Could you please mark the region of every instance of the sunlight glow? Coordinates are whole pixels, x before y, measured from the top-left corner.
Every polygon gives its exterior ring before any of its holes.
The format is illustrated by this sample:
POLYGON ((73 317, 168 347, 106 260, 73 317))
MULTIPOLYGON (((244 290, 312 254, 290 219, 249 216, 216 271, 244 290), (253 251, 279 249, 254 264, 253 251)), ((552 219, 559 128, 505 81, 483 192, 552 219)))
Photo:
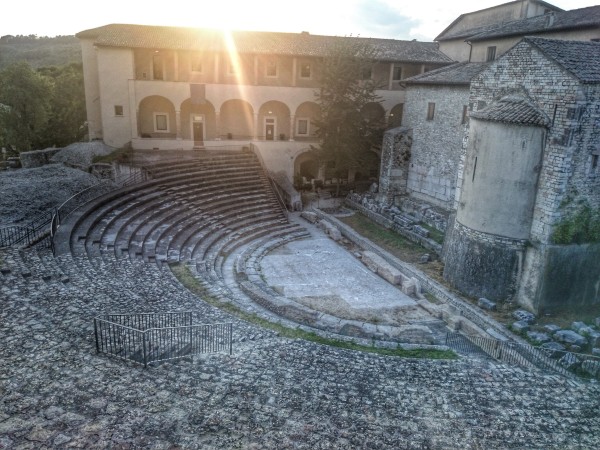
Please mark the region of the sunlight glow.
MULTIPOLYGON (((241 58, 237 49, 231 30, 225 29, 223 31, 225 46, 226 44, 228 63, 233 70, 233 74, 227 74, 236 78, 236 82, 235 86, 239 93, 240 99, 247 99, 248 97, 247 87, 250 83, 246 75, 241 58)), ((252 112, 244 108, 244 113, 246 122, 254 134, 255 130, 251 128, 254 123, 254 117, 252 117, 252 112)))

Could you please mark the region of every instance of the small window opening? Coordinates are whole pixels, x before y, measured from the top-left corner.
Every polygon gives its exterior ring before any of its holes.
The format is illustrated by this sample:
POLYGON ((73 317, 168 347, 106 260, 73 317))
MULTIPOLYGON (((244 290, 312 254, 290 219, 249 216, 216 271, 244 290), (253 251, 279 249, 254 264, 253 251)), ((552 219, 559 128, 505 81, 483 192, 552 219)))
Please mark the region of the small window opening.
POLYGON ((434 119, 435 109, 435 103, 433 102, 429 102, 428 105, 427 116, 427 120, 430 121, 434 119))
POLYGON ((494 61, 496 56, 496 46, 490 46, 488 47, 487 48, 486 62, 494 61))
POLYGON ((475 157, 474 165, 473 170, 472 178, 472 182, 474 182, 476 172, 477 164, 477 157, 475 157))
POLYGON ((114 105, 114 112, 115 116, 123 116, 123 106, 121 105, 114 105))

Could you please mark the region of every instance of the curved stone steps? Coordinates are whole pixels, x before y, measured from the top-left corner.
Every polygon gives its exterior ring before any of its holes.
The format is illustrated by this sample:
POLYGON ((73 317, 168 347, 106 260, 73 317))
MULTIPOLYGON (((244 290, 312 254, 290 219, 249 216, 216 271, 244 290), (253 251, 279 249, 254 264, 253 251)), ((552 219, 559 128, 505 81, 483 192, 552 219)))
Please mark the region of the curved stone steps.
POLYGON ((264 213, 265 209, 264 205, 256 203, 250 198, 233 204, 229 203, 224 204, 220 209, 212 210, 214 214, 203 209, 187 214, 179 223, 174 223, 171 229, 163 229, 161 234, 158 238, 156 244, 156 256, 160 255, 171 260, 175 259, 175 255, 180 255, 182 249, 189 244, 194 234, 200 232, 204 225, 209 225, 214 222, 226 226, 225 222, 233 218, 239 208, 240 204, 245 204, 249 205, 244 209, 248 212, 258 211, 264 213), (197 221, 199 213, 202 217, 202 221, 197 221))
POLYGON ((107 244, 115 240, 117 237, 105 237, 105 235, 110 234, 112 229, 120 230, 123 226, 122 217, 136 218, 143 214, 148 214, 148 211, 159 212, 164 208, 176 208, 180 206, 185 209, 189 203, 200 202, 207 198, 215 197, 213 190, 219 191, 221 184, 226 187, 224 192, 231 193, 242 190, 243 184, 234 183, 233 186, 227 186, 227 182, 223 180, 220 184, 214 184, 202 182, 202 186, 187 185, 183 188, 187 190, 188 195, 173 196, 173 195, 161 193, 148 195, 134 203, 129 204, 128 206, 116 208, 112 210, 105 208, 103 217, 100 222, 105 226, 98 231, 100 238, 94 237, 94 242, 107 244), (207 187, 211 188, 210 192, 207 187), (138 212, 134 212, 137 208, 138 212))
POLYGON ((239 214, 234 208, 230 214, 234 216, 236 220, 228 220, 228 216, 225 216, 217 218, 219 226, 208 237, 204 232, 200 239, 196 238, 188 239, 181 251, 182 259, 186 260, 190 259, 195 260, 203 259, 214 243, 226 234, 235 233, 237 229, 246 225, 258 223, 265 227, 269 225, 269 221, 276 221, 285 220, 280 217, 278 213, 270 213, 268 216, 263 209, 259 208, 244 214, 239 214))

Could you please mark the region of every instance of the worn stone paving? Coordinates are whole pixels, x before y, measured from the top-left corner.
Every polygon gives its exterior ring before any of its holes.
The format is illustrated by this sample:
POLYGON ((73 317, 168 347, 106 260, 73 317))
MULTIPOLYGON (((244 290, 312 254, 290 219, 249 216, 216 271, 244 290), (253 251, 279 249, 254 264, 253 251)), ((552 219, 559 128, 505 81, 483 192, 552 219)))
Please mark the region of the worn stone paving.
POLYGON ((288 339, 231 317, 197 298, 181 287, 168 272, 154 265, 127 261, 92 263, 84 258, 62 257, 57 261, 45 252, 0 250, 0 448, 176 448, 335 449, 339 448, 480 449, 528 448, 559 449, 591 449, 600 447, 600 386, 531 373, 488 361, 464 358, 454 361, 402 359, 344 350, 299 340, 288 339), (235 328, 234 355, 208 355, 148 369, 95 354, 91 318, 98 313, 108 311, 140 311, 191 310, 204 322, 232 320, 235 328))

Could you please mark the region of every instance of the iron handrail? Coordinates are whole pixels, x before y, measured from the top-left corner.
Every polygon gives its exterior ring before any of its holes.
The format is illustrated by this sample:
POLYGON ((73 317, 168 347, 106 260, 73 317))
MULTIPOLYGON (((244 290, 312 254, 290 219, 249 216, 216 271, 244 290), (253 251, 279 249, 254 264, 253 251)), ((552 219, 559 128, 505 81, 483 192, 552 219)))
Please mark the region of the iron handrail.
POLYGON ((463 339, 467 339, 471 343, 493 358, 506 363, 520 366, 526 368, 536 368, 546 372, 558 373, 563 376, 572 377, 579 375, 589 376, 600 380, 600 357, 586 354, 544 348, 513 341, 505 341, 474 335, 468 335, 457 333, 446 333, 446 345, 457 350, 469 350, 463 339), (586 361, 595 364, 597 368, 595 373, 586 373, 583 367, 586 361), (571 358, 575 358, 576 362, 571 358))
POLYGON ((96 352, 143 364, 145 368, 150 363, 155 363, 192 356, 198 354, 227 350, 232 354, 233 332, 233 323, 198 324, 194 325, 192 321, 192 312, 183 312, 124 314, 106 314, 94 318, 94 331, 96 343, 96 352), (186 321, 188 324, 169 326, 154 326, 155 321, 166 320, 173 323, 173 319, 186 321), (130 322, 131 319, 138 324, 131 325, 118 322, 130 322))

